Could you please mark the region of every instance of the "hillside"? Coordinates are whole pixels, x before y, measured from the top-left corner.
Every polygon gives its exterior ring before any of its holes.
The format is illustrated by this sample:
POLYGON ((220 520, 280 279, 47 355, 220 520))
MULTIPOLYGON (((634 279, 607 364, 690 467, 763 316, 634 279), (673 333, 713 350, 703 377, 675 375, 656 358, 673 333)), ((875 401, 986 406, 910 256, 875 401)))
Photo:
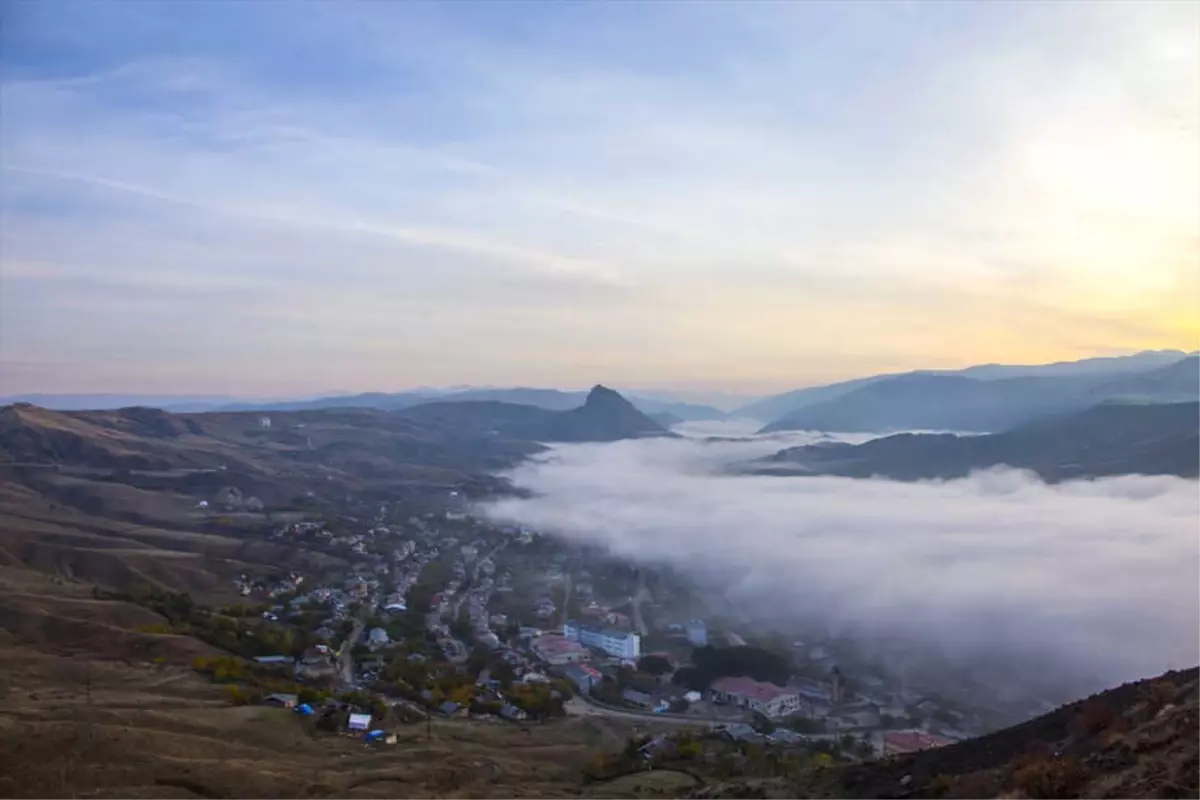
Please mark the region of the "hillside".
POLYGON ((0 647, 0 668, 5 676, 6 699, 0 717, 0 795, 7 797, 195 798, 274 797, 580 797, 584 764, 603 748, 620 748, 631 726, 592 717, 565 720, 525 729, 477 722, 440 720, 400 727, 396 746, 365 747, 361 738, 328 734, 286 710, 258 706, 230 707, 219 687, 211 684, 186 667, 155 661, 151 653, 119 660, 89 660, 48 655, 29 647, 0 647))
POLYGON ((784 430, 814 430, 852 432, 884 432, 892 430, 941 430, 995 433, 1043 416, 1082 409, 1108 400, 1133 399, 1144 402, 1178 402, 1200 399, 1200 357, 1190 356, 1165 366, 1117 377, 1107 374, 1036 375, 982 380, 961 375, 913 374, 881 379, 856 387, 832 400, 825 400, 793 411, 762 428, 762 433, 784 430))
POLYGON ((1085 411, 1046 419, 999 434, 960 436, 952 434, 899 434, 859 444, 828 443, 785 449, 753 465, 752 470, 763 474, 819 474, 852 477, 881 476, 899 480, 946 479, 964 477, 972 471, 1000 465, 1032 470, 1048 481, 1126 474, 1166 474, 1192 478, 1200 474, 1200 403, 1187 403, 1143 405, 1103 404, 1085 411))
POLYGON ((1062 798, 1197 797, 1200 793, 1200 742, 1196 734, 1200 719, 1200 667, 1127 684, 1067 705, 1033 720, 980 737, 945 747, 790 778, 769 780, 731 780, 692 794, 696 797, 979 798, 983 797, 1062 798))

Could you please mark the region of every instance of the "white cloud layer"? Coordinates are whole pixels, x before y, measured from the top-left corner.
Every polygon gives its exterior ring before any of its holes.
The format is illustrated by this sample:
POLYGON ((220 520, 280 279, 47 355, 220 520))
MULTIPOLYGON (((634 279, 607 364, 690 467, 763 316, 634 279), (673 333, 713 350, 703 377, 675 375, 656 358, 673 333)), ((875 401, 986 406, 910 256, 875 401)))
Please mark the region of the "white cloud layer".
POLYGON ((1130 476, 1049 486, 1028 474, 1004 469, 978 473, 968 479, 938 483, 901 483, 882 480, 752 477, 721 475, 724 464, 769 453, 783 446, 779 438, 720 442, 692 439, 561 446, 512 472, 514 483, 535 493, 531 499, 506 499, 487 507, 488 514, 576 540, 602 543, 625 557, 669 563, 722 585, 730 599, 768 624, 815 622, 856 637, 884 658, 932 657, 991 676, 997 692, 1038 689, 1061 698, 1200 661, 1200 544, 1197 482, 1169 477, 1130 476))

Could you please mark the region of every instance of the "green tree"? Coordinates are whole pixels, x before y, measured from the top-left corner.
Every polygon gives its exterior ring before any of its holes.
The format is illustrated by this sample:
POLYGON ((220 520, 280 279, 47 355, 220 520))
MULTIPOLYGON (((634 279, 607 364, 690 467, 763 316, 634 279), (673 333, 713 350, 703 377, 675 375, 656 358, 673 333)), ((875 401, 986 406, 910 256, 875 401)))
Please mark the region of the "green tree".
POLYGON ((638 671, 657 676, 663 675, 671 672, 673 668, 670 661, 661 655, 645 655, 637 661, 637 667, 638 671))

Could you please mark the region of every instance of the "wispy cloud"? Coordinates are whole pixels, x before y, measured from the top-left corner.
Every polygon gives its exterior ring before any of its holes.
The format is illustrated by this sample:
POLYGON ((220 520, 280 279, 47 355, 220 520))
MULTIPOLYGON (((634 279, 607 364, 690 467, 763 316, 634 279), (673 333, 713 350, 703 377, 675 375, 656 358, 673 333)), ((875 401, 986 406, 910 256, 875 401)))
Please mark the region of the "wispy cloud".
MULTIPOLYGON (((1187 4, 1038 4, 1001 14, 986 4, 727 4, 526 5, 518 16, 479 6, 95 3, 76 14, 49 13, 51 3, 26 6, 4 33, 7 55, 0 134, 2 263, 40 263, 125 281, 130 296, 152 291, 149 268, 229 285, 232 271, 274 282, 293 304, 339 279, 341 303, 307 308, 332 341, 383 294, 440 309, 424 330, 448 344, 408 363, 363 362, 338 385, 381 388, 432 381, 430 366, 472 382, 479 363, 500 359, 512 373, 500 382, 618 380, 690 381, 731 377, 756 389, 843 376, 820 344, 835 341, 851 356, 881 347, 879 330, 903 330, 917 316, 929 333, 889 338, 881 369, 1085 355, 1100 349, 1186 345, 1197 333, 1196 311, 1183 299, 1197 269, 1197 83, 1196 10, 1187 4), (483 312, 471 297, 496 285, 544 287, 512 305, 512 291, 483 312), (494 326, 471 354, 456 348, 462 316, 494 326), (617 373, 587 376, 571 356, 604 353, 588 363, 617 373), (542 323, 539 337, 528 336, 516 315, 542 323)), ((39 323, 64 351, 107 340, 106 327, 63 319, 39 323)), ((0 321, 0 356, 14 360, 28 346, 26 317, 0 321)), ((207 310, 212 324, 238 324, 230 315, 254 313, 243 301, 207 310)), ((36 287, 45 308, 73 287, 41 277, 36 287)), ((380 320, 377 339, 412 335, 404 323, 380 320)), ((36 289, 13 269, 5 288, 24 297, 36 289)), ((274 391, 246 373, 247 392, 274 391)), ((278 355, 251 338, 241 348, 278 355)))

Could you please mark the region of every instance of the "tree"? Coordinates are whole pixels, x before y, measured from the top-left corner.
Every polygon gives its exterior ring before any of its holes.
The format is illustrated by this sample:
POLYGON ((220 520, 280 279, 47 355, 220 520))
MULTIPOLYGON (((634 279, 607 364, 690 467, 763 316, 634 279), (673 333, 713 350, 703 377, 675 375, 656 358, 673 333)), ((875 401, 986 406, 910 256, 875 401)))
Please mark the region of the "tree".
POLYGON ((239 706, 248 704, 251 700, 242 690, 239 686, 230 684, 223 687, 223 691, 227 699, 230 704, 239 706))
POLYGON ((757 713, 754 716, 754 728, 760 733, 767 735, 774 733, 777 727, 773 721, 764 715, 757 713))
POLYGON ((651 675, 660 676, 671 672, 673 668, 670 661, 666 658, 660 655, 644 655, 637 663, 637 670, 651 675))
POLYGON ((491 669, 492 678, 498 680, 503 688, 507 689, 512 685, 516 678, 515 670, 508 662, 500 660, 491 669))
POLYGON ((460 608, 455 620, 450 625, 451 633, 457 638, 466 640, 471 638, 473 629, 468 609, 464 603, 460 608))
POLYGON ((699 674, 690 680, 706 688, 715 679, 726 676, 748 676, 758 681, 785 685, 791 676, 792 666, 789 659, 777 653, 750 646, 719 648, 708 645, 694 649, 692 660, 699 674))
POLYGON ((821 733, 825 731, 826 726, 823 720, 797 716, 788 720, 788 724, 790 728, 798 733, 805 734, 821 733))

